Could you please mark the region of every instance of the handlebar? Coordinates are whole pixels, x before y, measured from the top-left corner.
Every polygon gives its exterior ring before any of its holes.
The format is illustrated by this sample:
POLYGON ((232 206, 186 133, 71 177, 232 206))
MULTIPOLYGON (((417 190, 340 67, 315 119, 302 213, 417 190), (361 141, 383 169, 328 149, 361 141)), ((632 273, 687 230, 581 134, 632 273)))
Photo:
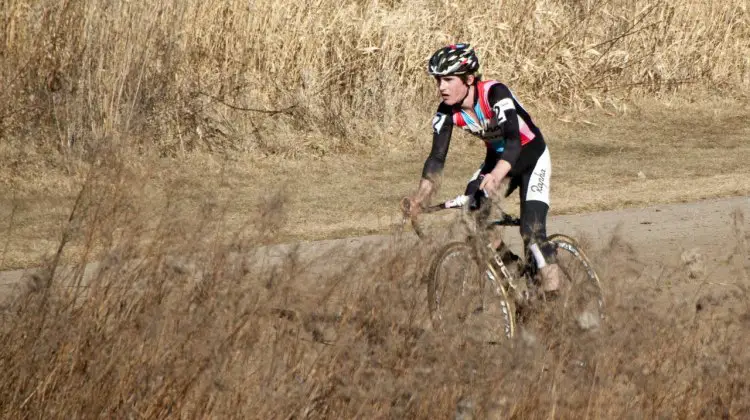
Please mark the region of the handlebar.
MULTIPOLYGON (((467 195, 461 195, 436 205, 430 206, 422 209, 421 213, 428 214, 448 209, 460 209, 471 202, 472 197, 467 195)), ((500 218, 489 222, 487 227, 498 226, 520 226, 521 222, 519 218, 503 213, 500 218)), ((423 237, 424 233, 419 224, 418 217, 410 217, 412 226, 419 237, 423 237)), ((409 217, 411 203, 408 198, 404 198, 400 204, 404 213, 405 217, 409 217)))

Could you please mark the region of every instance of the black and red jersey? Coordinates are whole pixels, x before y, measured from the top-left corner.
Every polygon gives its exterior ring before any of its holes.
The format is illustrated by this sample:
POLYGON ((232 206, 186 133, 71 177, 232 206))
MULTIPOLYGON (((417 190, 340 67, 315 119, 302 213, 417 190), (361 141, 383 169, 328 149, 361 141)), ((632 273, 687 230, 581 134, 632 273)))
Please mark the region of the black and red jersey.
POLYGON ((431 152, 424 166, 423 177, 429 178, 431 175, 442 171, 447 153, 454 125, 463 128, 484 141, 487 147, 487 154, 482 172, 490 172, 499 159, 505 160, 510 164, 512 173, 523 151, 523 161, 535 162, 544 150, 545 146, 541 131, 534 123, 531 117, 507 86, 497 81, 478 81, 475 87, 475 103, 474 110, 476 120, 461 108, 459 103, 454 107, 441 102, 433 121, 433 144, 431 152))

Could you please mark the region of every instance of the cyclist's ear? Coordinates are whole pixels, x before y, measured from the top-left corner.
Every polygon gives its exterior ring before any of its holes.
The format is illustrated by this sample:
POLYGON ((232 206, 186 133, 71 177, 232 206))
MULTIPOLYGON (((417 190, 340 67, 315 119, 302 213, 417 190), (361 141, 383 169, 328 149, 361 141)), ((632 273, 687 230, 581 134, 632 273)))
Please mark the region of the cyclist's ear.
POLYGON ((473 85, 475 83, 476 79, 474 75, 472 74, 470 74, 466 76, 465 83, 469 86, 473 85))

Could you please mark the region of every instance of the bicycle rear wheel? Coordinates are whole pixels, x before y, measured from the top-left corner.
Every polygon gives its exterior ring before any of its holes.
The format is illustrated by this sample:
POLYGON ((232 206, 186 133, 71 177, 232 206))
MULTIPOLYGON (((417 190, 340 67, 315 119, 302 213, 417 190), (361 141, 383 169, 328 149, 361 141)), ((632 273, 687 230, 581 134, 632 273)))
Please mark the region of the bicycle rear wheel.
POLYGON ((556 234, 548 237, 548 241, 555 245, 557 261, 564 277, 562 305, 567 319, 573 318, 578 327, 586 330, 598 328, 601 322, 605 318, 604 309, 604 298, 600 279, 591 262, 575 240, 565 235, 556 234))
POLYGON ((430 267, 428 283, 428 302, 432 323, 435 329, 452 336, 462 336, 474 340, 497 343, 513 337, 515 333, 515 312, 513 303, 509 298, 506 289, 488 274, 489 269, 484 265, 480 266, 471 246, 464 242, 452 242, 443 247, 437 254, 430 267))

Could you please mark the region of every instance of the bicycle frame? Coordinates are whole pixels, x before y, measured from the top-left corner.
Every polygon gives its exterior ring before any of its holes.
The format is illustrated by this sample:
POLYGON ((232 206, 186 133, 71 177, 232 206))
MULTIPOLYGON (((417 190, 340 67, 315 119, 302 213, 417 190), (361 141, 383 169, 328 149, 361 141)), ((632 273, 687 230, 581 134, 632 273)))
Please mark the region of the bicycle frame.
MULTIPOLYGON (((497 253, 492 247, 490 243, 486 245, 490 250, 490 258, 482 258, 486 268, 485 273, 488 278, 496 289, 496 293, 500 293, 502 287, 502 293, 506 295, 510 288, 515 291, 520 299, 527 301, 531 298, 527 285, 521 286, 517 280, 521 280, 527 276, 529 280, 534 276, 536 269, 531 262, 524 259, 523 268, 519 274, 518 278, 512 275, 505 264, 497 253), (493 265, 494 262, 501 274, 506 280, 508 284, 508 289, 505 289, 499 280, 500 276, 493 265)), ((471 198, 469 195, 460 195, 454 198, 432 206, 423 209, 422 213, 428 214, 450 209, 465 209, 471 198)), ((518 227, 521 223, 520 218, 515 217, 503 212, 501 218, 487 222, 486 228, 489 229, 496 226, 511 227, 518 227)), ((424 237, 424 234, 416 218, 411 218, 412 225, 419 238, 424 237)), ((405 201, 401 203, 405 212, 408 212, 409 206, 409 202, 405 201)))

